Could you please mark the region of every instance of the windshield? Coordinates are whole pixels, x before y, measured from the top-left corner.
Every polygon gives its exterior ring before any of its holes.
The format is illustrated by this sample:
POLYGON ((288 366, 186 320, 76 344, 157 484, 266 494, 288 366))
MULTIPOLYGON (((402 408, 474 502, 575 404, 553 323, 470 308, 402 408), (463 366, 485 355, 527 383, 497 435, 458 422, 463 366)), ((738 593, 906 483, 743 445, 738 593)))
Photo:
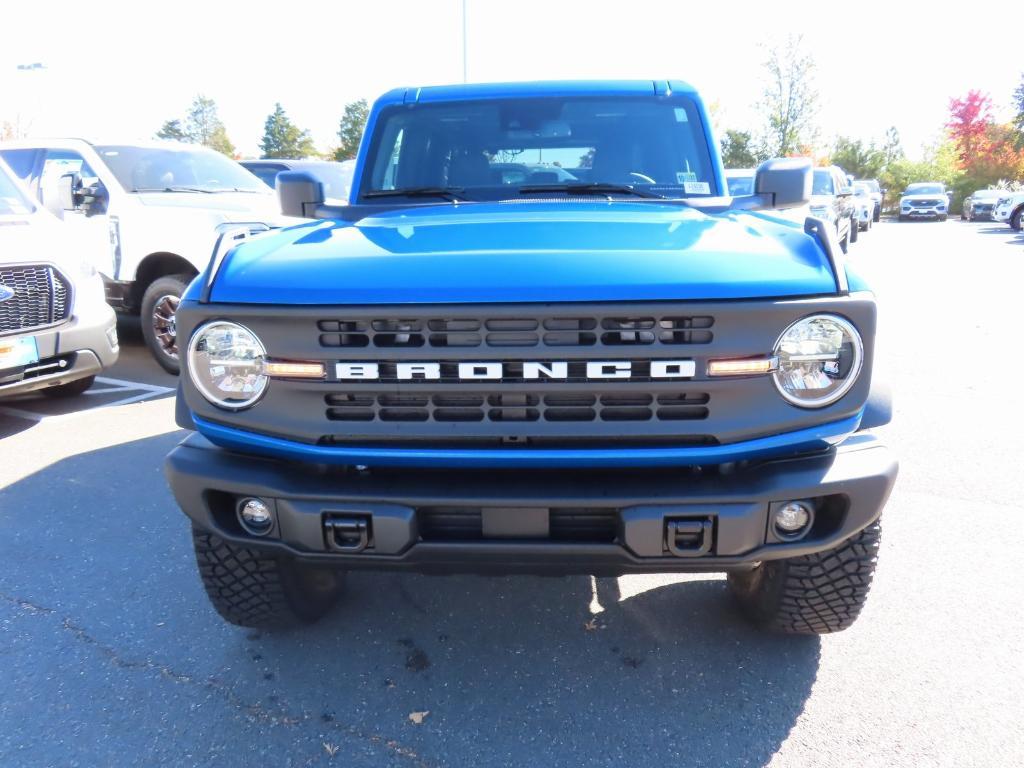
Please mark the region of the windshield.
POLYGON ((36 208, 14 180, 7 170, 6 166, 0 164, 0 216, 32 214, 36 208))
POLYGON ((867 184, 860 182, 856 182, 853 186, 854 191, 856 196, 863 197, 869 196, 871 191, 867 184))
POLYGON ((259 179, 232 160, 217 152, 201 147, 183 145, 180 147, 100 146, 95 148, 123 188, 129 192, 151 191, 246 192, 265 192, 265 188, 259 179))
POLYGON ((753 193, 753 188, 754 176, 727 176, 726 180, 729 195, 734 196, 749 195, 753 193))
POLYGON ((867 187, 870 192, 876 193, 880 193, 880 187, 877 180, 864 180, 859 182, 867 187))
POLYGON ((909 184, 903 195, 919 195, 923 194, 932 195, 938 195, 945 194, 945 190, 943 184, 931 183, 909 184))
POLYGON ((680 95, 669 99, 569 97, 512 98, 488 101, 479 100, 395 106, 382 110, 370 145, 360 199, 366 203, 379 197, 400 197, 396 190, 435 190, 457 189, 462 200, 493 200, 547 191, 537 187, 549 187, 553 194, 570 195, 580 191, 565 188, 586 184, 629 186, 649 197, 676 197, 718 194, 706 141, 694 101, 680 95))
POLYGON ((834 184, 831 172, 827 169, 815 169, 813 173, 813 180, 812 195, 834 195, 834 184))
POLYGON ((977 190, 971 197, 975 199, 995 199, 1006 192, 1002 190, 977 190))

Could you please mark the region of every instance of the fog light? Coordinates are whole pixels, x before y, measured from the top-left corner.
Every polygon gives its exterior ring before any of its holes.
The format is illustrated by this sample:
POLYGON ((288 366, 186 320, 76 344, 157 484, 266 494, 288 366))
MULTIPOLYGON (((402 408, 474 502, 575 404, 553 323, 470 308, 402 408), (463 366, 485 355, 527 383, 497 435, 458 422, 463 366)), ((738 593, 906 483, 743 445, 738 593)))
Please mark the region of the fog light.
POLYGON ((774 515, 774 525, 780 536, 791 538, 803 532, 809 525, 812 515, 812 510, 807 504, 800 502, 789 502, 777 509, 774 515))
POLYGON ((238 508, 238 517, 244 529, 253 535, 262 536, 268 534, 273 525, 273 519, 269 506, 260 499, 250 498, 242 501, 238 508))

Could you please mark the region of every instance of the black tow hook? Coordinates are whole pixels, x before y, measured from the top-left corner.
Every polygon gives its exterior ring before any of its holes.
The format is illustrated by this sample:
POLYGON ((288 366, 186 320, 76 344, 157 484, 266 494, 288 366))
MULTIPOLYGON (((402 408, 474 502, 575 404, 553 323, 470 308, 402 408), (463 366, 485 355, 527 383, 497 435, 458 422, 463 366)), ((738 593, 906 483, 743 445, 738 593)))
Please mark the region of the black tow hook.
POLYGON ((329 516, 324 518, 323 525, 325 542, 328 549, 332 551, 351 554, 361 552, 368 547, 370 540, 370 533, 369 522, 366 518, 329 516))

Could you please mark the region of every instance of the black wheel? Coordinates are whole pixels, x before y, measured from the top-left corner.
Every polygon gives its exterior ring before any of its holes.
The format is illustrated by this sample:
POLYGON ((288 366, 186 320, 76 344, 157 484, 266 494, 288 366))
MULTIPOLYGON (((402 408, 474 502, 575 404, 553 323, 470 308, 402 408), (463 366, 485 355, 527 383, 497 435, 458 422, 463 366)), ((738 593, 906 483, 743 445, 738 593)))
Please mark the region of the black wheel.
POLYGON ((232 544, 216 536, 193 527, 192 534, 199 574, 210 601, 222 618, 238 626, 267 629, 282 628, 316 621, 325 615, 335 603, 343 582, 343 573, 332 569, 319 569, 300 565, 290 560, 273 557, 261 551, 232 544))
POLYGON ((40 390, 44 395, 56 398, 68 398, 78 396, 82 394, 92 386, 95 380, 95 376, 89 376, 74 381, 40 390))
POLYGON ((1024 215, 1024 208, 1020 208, 1015 211, 1010 218, 1010 227, 1016 231, 1020 231, 1022 227, 1022 215, 1024 215))
POLYGON ((851 217, 849 231, 849 241, 851 244, 857 242, 859 238, 859 225, 856 217, 851 217))
POLYGON ((162 277, 156 280, 146 289, 141 303, 140 318, 144 339, 152 354, 159 364, 169 373, 178 374, 180 369, 179 364, 175 315, 180 299, 192 278, 188 275, 180 274, 162 277))
POLYGON ((759 627, 790 634, 825 634, 843 630, 852 625, 860 613, 866 600, 876 565, 880 539, 880 522, 876 522, 832 550, 800 557, 764 562, 751 571, 729 574, 728 581, 742 614, 759 627))
POLYGON ((848 252, 851 239, 850 232, 848 228, 846 235, 840 240, 840 246, 841 250, 844 254, 848 252))
POLYGON ((947 221, 947 215, 941 215, 937 218, 940 222, 944 222, 947 221))
POLYGON ((906 215, 900 214, 898 217, 898 221, 901 222, 905 222, 907 219, 906 215))
POLYGON ((876 205, 873 212, 872 221, 876 223, 880 221, 881 213, 881 205, 876 205))

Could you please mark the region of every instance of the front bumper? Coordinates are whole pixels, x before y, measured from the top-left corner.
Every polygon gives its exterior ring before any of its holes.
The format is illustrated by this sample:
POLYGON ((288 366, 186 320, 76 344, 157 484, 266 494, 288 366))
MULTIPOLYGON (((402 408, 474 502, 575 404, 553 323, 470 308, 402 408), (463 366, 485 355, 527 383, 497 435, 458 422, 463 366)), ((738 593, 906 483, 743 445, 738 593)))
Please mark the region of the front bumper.
POLYGON ((0 371, 0 397, 20 395, 64 384, 96 374, 116 363, 119 351, 116 330, 116 318, 112 309, 104 303, 98 301, 84 307, 65 324, 39 332, 18 335, 35 337, 39 356, 39 362, 25 367, 0 371))
POLYGON ((871 433, 857 433, 839 446, 816 454, 743 467, 679 468, 639 470, 395 470, 359 471, 255 457, 218 448, 197 433, 189 436, 166 457, 165 473, 179 505, 196 526, 234 542, 315 563, 347 569, 379 569, 436 572, 511 572, 612 575, 651 572, 723 571, 746 568, 764 560, 795 556, 831 548, 877 519, 896 479, 897 462, 871 433), (779 541, 769 526, 769 513, 778 503, 794 499, 811 500, 817 511, 811 530, 799 541, 779 541), (267 502, 274 516, 273 528, 265 538, 246 533, 235 513, 240 500, 255 496, 267 502), (340 531, 363 531, 362 535, 338 537, 340 531))
POLYGON ((946 208, 936 208, 900 207, 900 215, 911 218, 937 218, 948 215, 946 208))

